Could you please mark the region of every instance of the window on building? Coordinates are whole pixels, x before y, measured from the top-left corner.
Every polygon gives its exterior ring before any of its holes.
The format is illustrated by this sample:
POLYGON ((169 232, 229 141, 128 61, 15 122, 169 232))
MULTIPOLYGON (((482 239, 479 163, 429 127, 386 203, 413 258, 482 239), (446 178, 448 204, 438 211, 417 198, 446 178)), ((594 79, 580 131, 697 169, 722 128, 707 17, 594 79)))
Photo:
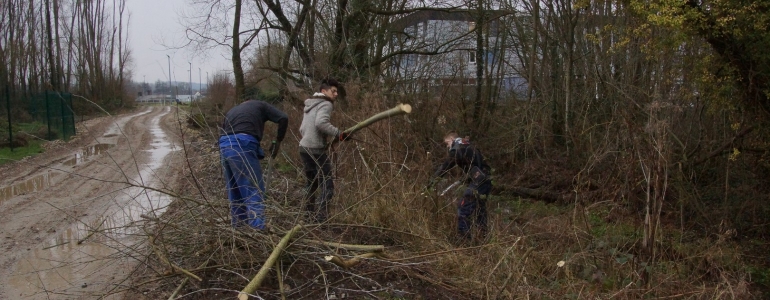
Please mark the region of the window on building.
POLYGON ((407 54, 406 57, 406 63, 405 67, 410 69, 415 67, 414 66, 416 65, 417 61, 417 55, 415 54, 407 54))
POLYGON ((476 63, 476 52, 474 51, 469 51, 469 62, 472 63, 476 63))
POLYGON ((409 37, 414 38, 417 32, 417 27, 415 24, 414 26, 410 26, 406 27, 405 32, 409 37))

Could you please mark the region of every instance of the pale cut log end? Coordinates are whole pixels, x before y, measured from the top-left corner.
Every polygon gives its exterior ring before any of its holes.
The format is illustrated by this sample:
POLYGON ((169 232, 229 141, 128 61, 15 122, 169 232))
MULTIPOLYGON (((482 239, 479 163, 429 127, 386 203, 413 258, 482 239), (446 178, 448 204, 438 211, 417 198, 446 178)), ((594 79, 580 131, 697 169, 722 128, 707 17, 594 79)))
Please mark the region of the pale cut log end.
POLYGON ((409 112, 410 114, 412 109, 411 106, 408 104, 399 104, 400 107, 402 111, 406 112, 408 114, 409 112))

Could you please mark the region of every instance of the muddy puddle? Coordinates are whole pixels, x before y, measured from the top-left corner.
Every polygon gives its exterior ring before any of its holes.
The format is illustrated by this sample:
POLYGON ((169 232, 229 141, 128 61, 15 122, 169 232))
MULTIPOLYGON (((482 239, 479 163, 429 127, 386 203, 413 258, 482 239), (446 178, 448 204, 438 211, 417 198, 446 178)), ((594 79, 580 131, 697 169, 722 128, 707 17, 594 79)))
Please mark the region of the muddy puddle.
POLYGON ((100 298, 113 299, 123 298, 121 290, 128 285, 129 273, 142 257, 144 253, 137 249, 144 247, 147 239, 136 224, 142 224, 145 218, 159 216, 165 211, 171 200, 169 196, 142 187, 163 188, 163 180, 157 176, 164 161, 175 149, 160 126, 160 120, 171 108, 167 108, 164 113, 152 119, 150 124, 152 139, 149 149, 141 151, 138 155, 149 159, 141 166, 139 175, 130 180, 131 184, 110 194, 94 203, 104 203, 93 207, 92 212, 68 228, 58 229, 56 235, 29 252, 24 258, 20 259, 9 281, 9 294, 22 298, 43 299, 100 298))
MULTIPOLYGON (((47 188, 55 183, 55 179, 63 174, 63 172, 50 170, 45 173, 35 176, 22 182, 3 187, 0 187, 0 203, 14 197, 40 191, 47 188)), ((73 157, 62 162, 63 166, 73 167, 89 161, 90 159, 103 153, 115 145, 110 144, 98 144, 86 147, 76 152, 73 157)))
POLYGON ((85 162, 90 158, 94 156, 98 156, 114 146, 113 144, 96 144, 82 149, 75 153, 73 157, 64 161, 63 164, 66 166, 75 166, 81 164, 85 162))
POLYGON ((0 203, 14 197, 42 190, 50 186, 55 178, 61 173, 58 172, 50 171, 26 180, 23 182, 0 188, 0 203))
MULTIPOLYGON (((54 183, 54 179, 62 174, 62 172, 50 170, 47 173, 28 179, 23 182, 3 187, 0 187, 0 203, 14 197, 42 190, 50 186, 54 183)), ((114 144, 106 143, 99 143, 94 145, 88 146, 76 152, 71 158, 67 159, 62 162, 62 166, 73 167, 82 164, 97 156, 102 154, 114 146, 114 144)), ((136 114, 117 120, 107 131, 102 137, 105 138, 115 137, 119 135, 118 133, 122 131, 122 127, 132 118, 149 113, 152 110, 146 110, 136 114)))

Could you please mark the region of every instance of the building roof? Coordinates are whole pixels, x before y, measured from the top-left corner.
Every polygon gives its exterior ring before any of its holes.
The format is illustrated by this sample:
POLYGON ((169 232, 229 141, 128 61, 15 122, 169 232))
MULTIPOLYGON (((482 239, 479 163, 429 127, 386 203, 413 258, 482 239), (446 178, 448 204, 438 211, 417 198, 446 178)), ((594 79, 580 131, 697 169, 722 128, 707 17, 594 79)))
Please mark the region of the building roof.
MULTIPOLYGON (((433 10, 421 10, 410 14, 402 18, 396 20, 391 23, 392 29, 398 31, 402 31, 406 28, 418 24, 427 20, 438 20, 461 21, 466 21, 471 22, 476 20, 476 10, 459 10, 437 9, 433 10)), ((513 13, 509 11, 497 10, 487 10, 488 18, 498 18, 504 15, 513 13)))

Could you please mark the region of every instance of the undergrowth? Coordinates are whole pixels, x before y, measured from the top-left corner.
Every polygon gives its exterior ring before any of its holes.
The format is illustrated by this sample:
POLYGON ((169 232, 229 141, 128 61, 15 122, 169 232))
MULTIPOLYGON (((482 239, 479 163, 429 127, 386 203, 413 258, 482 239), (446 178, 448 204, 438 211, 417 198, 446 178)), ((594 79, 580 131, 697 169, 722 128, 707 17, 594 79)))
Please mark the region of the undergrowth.
MULTIPOLYGON (((423 189, 442 151, 438 139, 442 128, 428 129, 423 120, 427 116, 413 115, 380 122, 357 134, 354 140, 337 145, 333 151, 335 190, 329 222, 322 224, 306 224, 301 210, 304 182, 297 150, 298 133, 295 128, 301 118, 301 105, 284 102, 281 108, 290 115, 290 130, 275 163, 267 208, 269 231, 231 227, 216 143, 216 129, 208 125, 199 129, 183 128, 187 166, 180 178, 178 199, 160 219, 145 224, 152 250, 133 283, 130 297, 153 299, 173 296, 194 299, 235 297, 262 266, 281 236, 296 224, 304 224, 256 294, 263 299, 610 299, 671 298, 720 299, 761 298, 761 292, 751 286, 768 280, 768 268, 746 260, 745 250, 729 229, 710 234, 694 229, 693 223, 682 221, 684 212, 662 214, 652 247, 643 247, 645 214, 638 204, 641 188, 619 181, 637 173, 625 174, 604 160, 592 166, 592 173, 563 166, 564 157, 556 150, 518 158, 506 157, 508 146, 497 141, 498 150, 489 150, 490 163, 496 167, 494 195, 487 205, 490 212, 490 235, 471 244, 457 244, 454 239, 456 211, 451 197, 441 197, 423 189), (383 253, 347 269, 328 261, 328 255, 348 259, 365 252, 350 250, 335 243, 385 246, 383 253), (563 190, 555 202, 521 196, 517 186, 563 190), (191 279, 178 270, 182 268, 203 279, 191 279)), ((333 120, 343 128, 393 104, 369 94, 358 95, 349 89, 348 96, 367 101, 343 113, 338 109, 333 120)), ((268 141, 276 128, 271 123, 265 128, 268 141)), ((494 140, 480 141, 481 147, 495 145, 494 140)), ((627 158, 617 155, 617 162, 627 158)), ((447 178, 444 186, 455 179, 447 178)))

